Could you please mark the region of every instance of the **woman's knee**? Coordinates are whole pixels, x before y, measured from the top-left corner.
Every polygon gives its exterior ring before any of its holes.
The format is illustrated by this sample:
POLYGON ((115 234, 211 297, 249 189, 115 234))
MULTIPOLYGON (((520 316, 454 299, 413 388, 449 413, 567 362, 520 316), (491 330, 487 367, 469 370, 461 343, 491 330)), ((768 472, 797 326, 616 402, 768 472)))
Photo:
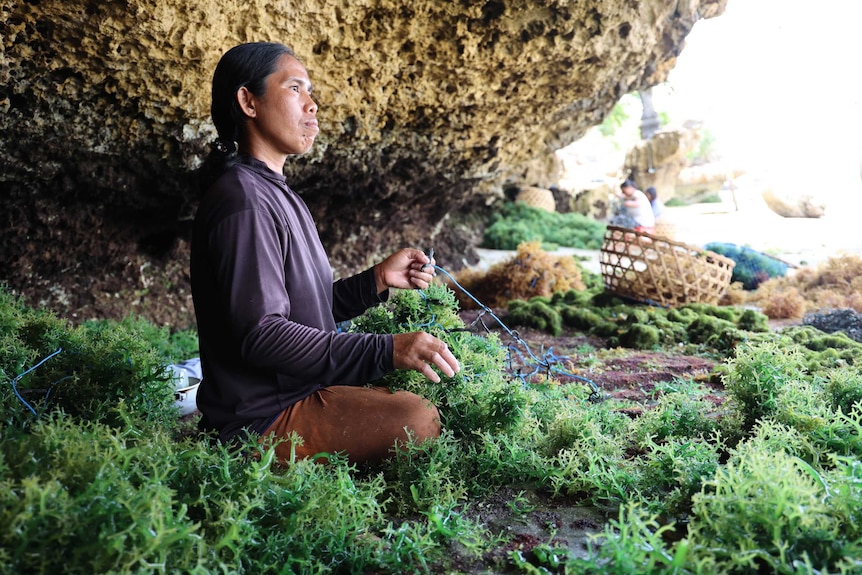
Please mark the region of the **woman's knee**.
POLYGON ((417 442, 421 442, 428 439, 439 437, 441 429, 440 416, 437 407, 427 399, 412 393, 404 391, 399 391, 398 394, 406 394, 402 399, 407 408, 403 411, 406 423, 405 426, 417 442))

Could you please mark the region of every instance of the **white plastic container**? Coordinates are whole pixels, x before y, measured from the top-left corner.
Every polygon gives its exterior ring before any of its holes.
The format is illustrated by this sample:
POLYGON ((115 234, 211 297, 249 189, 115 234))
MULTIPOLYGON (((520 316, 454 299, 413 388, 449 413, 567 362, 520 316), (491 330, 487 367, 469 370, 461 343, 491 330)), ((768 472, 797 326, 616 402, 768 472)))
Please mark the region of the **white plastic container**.
POLYGON ((181 416, 192 414, 197 410, 196 399, 198 388, 201 382, 198 378, 187 376, 175 379, 175 402, 180 411, 181 416))
POLYGON ((178 365, 171 364, 167 367, 171 373, 174 386, 175 405, 179 408, 181 417, 194 413, 197 409, 196 400, 197 393, 201 380, 199 373, 200 369, 199 360, 189 360, 178 365))

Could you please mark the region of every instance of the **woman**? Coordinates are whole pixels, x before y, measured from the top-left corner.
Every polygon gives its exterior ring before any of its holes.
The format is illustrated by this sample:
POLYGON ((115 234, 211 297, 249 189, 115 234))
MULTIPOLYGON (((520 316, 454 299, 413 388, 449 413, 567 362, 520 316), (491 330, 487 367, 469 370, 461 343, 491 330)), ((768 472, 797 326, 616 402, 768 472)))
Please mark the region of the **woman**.
POLYGON ((231 441, 250 433, 287 438, 293 431, 303 438, 302 446, 282 442, 275 447, 280 462, 290 461, 293 447, 297 458, 344 451, 351 462, 378 461, 389 455, 396 441, 406 442, 409 434, 419 441, 439 435, 439 416, 436 408, 415 394, 364 385, 395 369, 415 369, 436 383, 441 380, 432 367, 451 377, 461 368, 443 342, 427 333, 388 335, 337 333, 336 322, 346 320, 387 299, 389 288, 426 288, 433 277, 433 262, 418 249, 404 249, 356 276, 333 282, 333 274, 311 216, 303 200, 286 185, 282 170, 288 156, 308 152, 318 132, 317 109, 307 71, 288 47, 272 43, 249 43, 234 47, 223 55, 213 76, 212 115, 219 136, 207 165, 210 176, 195 220, 191 260, 191 281, 200 342, 203 379, 197 397, 204 427, 217 430, 222 441, 231 441))
POLYGON ((656 222, 658 222, 658 220, 663 213, 664 209, 664 205, 662 201, 658 198, 657 190, 654 186, 650 186, 644 192, 650 202, 652 209, 656 222))
POLYGON ((636 225, 634 229, 650 233, 654 232, 655 226, 655 217, 649 200, 643 192, 637 189, 632 180, 627 179, 620 185, 622 202, 628 216, 632 218, 636 225))

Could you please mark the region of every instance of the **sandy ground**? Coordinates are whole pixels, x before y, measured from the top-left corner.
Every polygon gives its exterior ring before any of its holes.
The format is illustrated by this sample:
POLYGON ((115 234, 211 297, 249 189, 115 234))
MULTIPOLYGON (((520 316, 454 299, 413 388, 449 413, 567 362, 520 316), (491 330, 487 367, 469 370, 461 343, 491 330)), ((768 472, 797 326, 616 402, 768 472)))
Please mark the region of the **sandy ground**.
POLYGON ((847 210, 835 209, 820 218, 785 218, 777 215, 761 203, 750 203, 740 202, 737 207, 732 201, 725 201, 719 204, 700 204, 666 209, 667 218, 673 223, 676 231, 675 240, 703 247, 708 242, 726 242, 749 246, 754 249, 780 258, 793 264, 814 266, 834 256, 845 254, 862 255, 862 236, 859 224, 859 211, 849 204, 847 210))
MULTIPOLYGON (((735 203, 732 197, 723 197, 722 203, 698 204, 690 206, 665 208, 664 220, 673 224, 674 240, 700 247, 712 242, 722 242, 743 245, 776 257, 796 266, 815 266, 834 256, 849 254, 862 255, 862 226, 859 222, 862 214, 857 202, 848 202, 845 209, 833 209, 821 218, 784 218, 771 211, 759 198, 755 200, 740 195, 735 203)), ((560 248, 552 253, 563 255, 575 254, 582 257, 584 267, 599 274, 599 251, 560 248)), ((474 267, 485 270, 495 263, 510 258, 514 251, 477 249, 481 261, 474 267)))

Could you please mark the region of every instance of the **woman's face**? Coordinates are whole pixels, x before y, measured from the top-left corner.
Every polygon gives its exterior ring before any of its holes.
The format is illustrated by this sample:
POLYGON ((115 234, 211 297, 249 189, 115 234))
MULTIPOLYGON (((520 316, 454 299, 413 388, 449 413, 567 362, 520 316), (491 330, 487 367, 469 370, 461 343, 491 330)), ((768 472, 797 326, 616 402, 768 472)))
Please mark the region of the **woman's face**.
POLYGON ((247 91, 243 94, 239 94, 240 102, 246 97, 245 113, 249 116, 246 123, 246 143, 252 155, 268 163, 272 160, 283 163, 284 156, 302 154, 310 149, 319 130, 316 117, 317 105, 311 96, 312 87, 306 68, 294 57, 286 54, 281 56, 274 72, 266 78, 264 95, 258 96, 254 95, 247 91))

